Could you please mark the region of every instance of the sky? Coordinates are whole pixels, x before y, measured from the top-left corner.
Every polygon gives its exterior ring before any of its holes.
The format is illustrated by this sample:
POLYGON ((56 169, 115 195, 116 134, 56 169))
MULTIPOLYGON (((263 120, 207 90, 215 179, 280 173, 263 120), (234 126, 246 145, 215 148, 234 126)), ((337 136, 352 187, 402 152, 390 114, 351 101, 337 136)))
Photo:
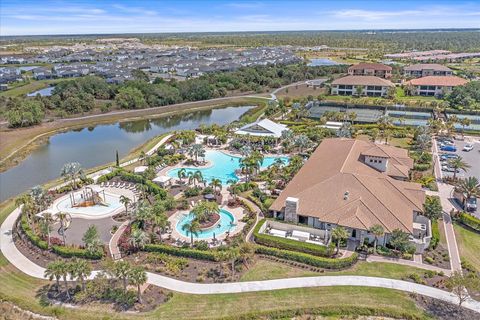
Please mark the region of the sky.
POLYGON ((341 0, 331 1, 301 1, 255 0, 245 1, 225 0, 195 1, 189 0, 163 1, 84 0, 56 1, 0 0, 0 35, 96 34, 115 33, 195 32, 251 31, 306 30, 396 29, 455 28, 480 28, 480 0, 462 1, 432 0, 396 0, 368 1, 364 0, 348 1, 341 0))

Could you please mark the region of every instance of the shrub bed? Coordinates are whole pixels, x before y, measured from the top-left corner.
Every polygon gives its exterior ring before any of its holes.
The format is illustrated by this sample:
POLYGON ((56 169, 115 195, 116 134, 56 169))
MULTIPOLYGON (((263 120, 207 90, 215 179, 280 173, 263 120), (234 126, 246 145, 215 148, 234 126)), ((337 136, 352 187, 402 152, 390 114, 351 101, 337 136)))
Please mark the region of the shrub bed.
POLYGON ((41 249, 46 250, 48 249, 48 242, 43 240, 37 235, 33 232, 28 224, 27 219, 25 215, 22 215, 20 222, 20 225, 23 232, 27 237, 31 243, 41 249))
POLYGON ((266 219, 262 219, 257 225, 254 230, 254 238, 256 243, 266 246, 280 249, 297 251, 317 256, 330 257, 333 253, 333 246, 325 246, 283 238, 272 236, 267 234, 259 233, 260 228, 266 221, 266 219))
POLYGON ((337 259, 314 256, 309 254, 304 253, 278 249, 269 247, 261 246, 257 246, 255 252, 259 254, 269 255, 284 259, 298 262, 317 267, 329 269, 340 269, 349 267, 356 263, 358 259, 358 253, 353 253, 350 257, 342 259, 337 259))
POLYGON ((463 212, 459 214, 458 218, 460 222, 464 224, 478 232, 480 232, 480 219, 477 218, 467 213, 463 212))
POLYGON ((75 257, 96 260, 102 259, 103 255, 103 252, 99 251, 93 252, 89 252, 89 251, 85 249, 68 246, 59 246, 56 245, 52 246, 52 251, 57 254, 65 258, 70 258, 75 257))
POLYGON ((153 252, 164 253, 176 256, 191 258, 203 260, 215 261, 219 261, 219 258, 215 251, 212 250, 206 251, 196 249, 186 248, 182 248, 165 245, 157 244, 147 244, 142 250, 149 252, 153 252))

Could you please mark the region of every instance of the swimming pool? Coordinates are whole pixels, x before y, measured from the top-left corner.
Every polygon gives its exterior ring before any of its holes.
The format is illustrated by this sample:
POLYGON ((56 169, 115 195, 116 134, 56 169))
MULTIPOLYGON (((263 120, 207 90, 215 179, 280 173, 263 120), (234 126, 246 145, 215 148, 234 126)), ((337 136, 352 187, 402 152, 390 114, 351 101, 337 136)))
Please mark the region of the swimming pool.
MULTIPOLYGON (((220 222, 216 225, 210 228, 199 231, 197 236, 194 235, 194 238, 201 239, 213 238, 214 233, 216 237, 223 235, 226 231, 233 232, 237 227, 234 216, 226 210, 220 209, 219 216, 220 214, 220 222)), ((176 230, 182 235, 189 238, 191 234, 186 231, 182 230, 183 225, 191 222, 194 218, 194 214, 190 213, 182 216, 176 225, 176 230)))
MULTIPOLYGON (((109 194, 105 194, 105 199, 108 206, 98 205, 91 206, 87 207, 71 207, 71 201, 69 195, 66 196, 55 204, 56 209, 60 212, 66 212, 72 215, 72 217, 79 216, 86 216, 94 218, 107 216, 111 214, 116 211, 124 205, 120 203, 120 200, 118 196, 111 195, 109 194)), ((81 201, 81 193, 75 193, 75 201, 81 201)))
MULTIPOLYGON (((239 179, 234 172, 240 168, 240 162, 241 158, 236 156, 232 156, 220 151, 214 150, 207 150, 204 158, 212 164, 209 168, 185 168, 187 172, 194 172, 198 170, 202 173, 204 179, 209 182, 215 178, 220 180, 224 185, 228 183, 229 180, 237 181, 239 179)), ((262 168, 266 168, 274 163, 278 157, 265 157, 262 164, 262 168)), ((167 175, 174 178, 178 178, 178 172, 182 168, 177 168, 168 171, 167 175)), ((280 157, 286 165, 289 160, 287 157, 280 157)))

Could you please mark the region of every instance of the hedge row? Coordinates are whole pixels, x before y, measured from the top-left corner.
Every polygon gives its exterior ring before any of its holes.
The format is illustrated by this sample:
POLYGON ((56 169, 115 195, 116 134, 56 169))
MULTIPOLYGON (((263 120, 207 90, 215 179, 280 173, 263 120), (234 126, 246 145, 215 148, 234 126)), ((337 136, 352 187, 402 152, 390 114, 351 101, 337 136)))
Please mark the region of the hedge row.
POLYGON ((21 228, 31 243, 41 249, 46 250, 48 249, 48 242, 43 240, 37 235, 33 232, 28 224, 27 219, 25 215, 22 215, 20 222, 21 228))
POLYGON ((166 245, 156 244, 146 244, 143 250, 149 252, 153 252, 164 253, 176 256, 198 259, 203 260, 215 261, 219 261, 218 256, 215 251, 209 250, 204 251, 195 249, 175 247, 166 245))
POLYGON ((304 253, 278 249, 269 247, 261 246, 257 246, 255 251, 257 254, 261 254, 274 256, 279 258, 298 262, 302 263, 316 267, 330 269, 341 269, 349 267, 355 264, 358 259, 358 255, 355 251, 351 256, 343 259, 337 259, 314 256, 309 254, 304 253))
POLYGON ((467 213, 461 213, 459 216, 459 220, 464 224, 477 231, 480 232, 480 219, 477 218, 467 213))
MULTIPOLYGON (((63 257, 67 258, 76 257, 90 259, 101 259, 103 256, 103 252, 99 251, 94 253, 91 253, 84 249, 72 247, 64 246, 52 245, 52 251, 57 254, 63 257)), ((39 248, 43 250, 48 250, 48 242, 43 240, 37 235, 33 232, 28 224, 26 217, 23 215, 20 221, 21 227, 24 233, 32 244, 39 248)))
POLYGON ((324 246, 311 243, 298 241, 269 235, 267 234, 259 233, 260 228, 266 221, 266 219, 262 219, 257 225, 254 230, 254 238, 256 243, 266 246, 280 249, 297 251, 317 256, 326 257, 330 257, 333 253, 333 246, 324 246))

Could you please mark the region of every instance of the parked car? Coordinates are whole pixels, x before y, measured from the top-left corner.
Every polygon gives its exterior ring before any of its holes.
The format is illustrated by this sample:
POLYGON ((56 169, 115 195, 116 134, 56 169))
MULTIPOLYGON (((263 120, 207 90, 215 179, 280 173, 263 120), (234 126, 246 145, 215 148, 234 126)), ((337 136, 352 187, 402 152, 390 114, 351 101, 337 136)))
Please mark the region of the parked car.
POLYGON ((443 165, 441 168, 442 171, 453 173, 456 171, 456 173, 459 173, 460 171, 459 169, 455 169, 447 165, 443 165))
POLYGON ((453 193, 454 197, 464 210, 468 212, 475 212, 477 209, 477 198, 475 197, 471 197, 467 199, 466 195, 459 190, 455 188, 453 193))
POLYGON ((455 146, 446 145, 446 146, 441 147, 441 151, 454 152, 458 151, 457 150, 455 146))
POLYGON ((466 144, 463 148, 462 150, 468 152, 472 150, 474 149, 472 148, 474 148, 472 144, 466 144))
POLYGON ((446 153, 445 154, 441 154, 440 157, 440 159, 454 159, 459 157, 460 156, 456 154, 446 153))

